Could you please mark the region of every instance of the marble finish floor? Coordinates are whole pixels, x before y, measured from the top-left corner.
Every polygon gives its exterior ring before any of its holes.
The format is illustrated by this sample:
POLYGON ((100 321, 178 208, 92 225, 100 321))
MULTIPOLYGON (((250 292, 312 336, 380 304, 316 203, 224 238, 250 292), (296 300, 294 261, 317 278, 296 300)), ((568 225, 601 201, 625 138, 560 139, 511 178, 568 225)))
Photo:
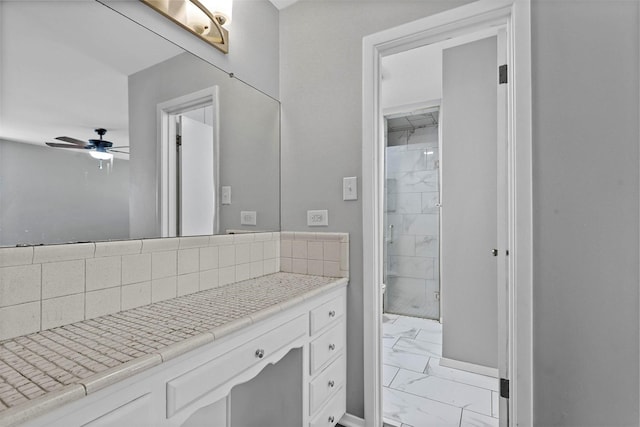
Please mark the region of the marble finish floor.
POLYGON ((495 427, 499 426, 498 411, 499 384, 498 379, 441 366, 439 363, 442 356, 442 326, 438 321, 396 315, 385 313, 383 329, 383 412, 385 425, 396 427, 467 427, 472 426, 495 427))

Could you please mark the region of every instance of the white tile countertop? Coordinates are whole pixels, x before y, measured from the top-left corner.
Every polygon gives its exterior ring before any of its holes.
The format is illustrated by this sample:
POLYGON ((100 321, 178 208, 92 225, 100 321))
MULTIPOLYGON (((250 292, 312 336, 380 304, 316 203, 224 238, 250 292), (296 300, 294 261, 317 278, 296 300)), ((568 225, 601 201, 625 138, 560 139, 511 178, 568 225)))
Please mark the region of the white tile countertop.
POLYGON ((0 342, 0 426, 43 413, 43 409, 49 410, 82 397, 144 370, 176 357, 193 349, 211 342, 304 300, 346 284, 347 279, 284 273, 276 273, 164 301, 7 340, 0 342))

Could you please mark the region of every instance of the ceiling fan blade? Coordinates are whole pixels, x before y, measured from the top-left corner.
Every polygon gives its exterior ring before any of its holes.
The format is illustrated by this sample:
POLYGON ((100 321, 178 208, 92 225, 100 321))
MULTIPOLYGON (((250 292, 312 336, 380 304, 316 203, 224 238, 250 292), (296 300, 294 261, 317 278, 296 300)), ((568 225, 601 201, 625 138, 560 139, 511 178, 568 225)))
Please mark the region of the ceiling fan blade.
POLYGON ((83 146, 75 145, 71 144, 67 144, 55 143, 46 142, 46 145, 56 148, 62 148, 81 149, 85 149, 85 147, 83 146))
POLYGON ((129 155, 131 153, 124 151, 109 149, 105 150, 108 152, 110 152, 121 153, 129 155))
POLYGON ((63 136, 59 137, 56 137, 55 139, 78 145, 84 146, 88 145, 86 141, 82 141, 74 138, 63 136))
POLYGON ((107 148, 112 149, 117 149, 124 148, 128 148, 131 146, 112 146, 107 148))

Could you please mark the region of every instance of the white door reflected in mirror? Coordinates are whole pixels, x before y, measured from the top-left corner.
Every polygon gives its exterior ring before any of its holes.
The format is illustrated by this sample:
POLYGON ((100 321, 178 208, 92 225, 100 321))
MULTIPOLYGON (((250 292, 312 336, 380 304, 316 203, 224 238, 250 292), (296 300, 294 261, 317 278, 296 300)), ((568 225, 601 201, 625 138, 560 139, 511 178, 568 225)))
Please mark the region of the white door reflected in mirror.
POLYGON ((183 236, 206 235, 214 234, 215 214, 214 165, 214 153, 213 126, 207 123, 207 110, 212 110, 211 105, 179 116, 181 133, 177 146, 177 154, 178 231, 178 235, 183 236), (203 121, 190 118, 198 115, 202 116, 203 121))

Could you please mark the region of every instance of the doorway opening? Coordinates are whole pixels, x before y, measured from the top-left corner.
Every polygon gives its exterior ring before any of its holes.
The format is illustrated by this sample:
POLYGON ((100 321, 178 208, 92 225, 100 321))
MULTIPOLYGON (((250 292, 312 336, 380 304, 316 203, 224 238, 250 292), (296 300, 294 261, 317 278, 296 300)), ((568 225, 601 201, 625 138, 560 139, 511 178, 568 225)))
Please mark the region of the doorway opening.
MULTIPOLYGON (((363 44, 363 154, 364 342, 365 422, 375 426, 382 426, 384 407, 390 399, 383 399, 383 386, 404 384, 407 398, 428 392, 413 388, 424 380, 398 377, 401 367, 390 375, 382 369, 386 345, 399 343, 383 337, 384 320, 397 328, 410 326, 415 336, 441 335, 440 354, 428 356, 440 359, 435 369, 428 361, 418 374, 434 383, 446 379, 461 384, 478 387, 455 375, 454 370, 470 371, 476 380, 492 376, 482 399, 485 406, 481 410, 472 401, 458 407, 457 420, 454 413, 446 424, 459 425, 466 409, 468 421, 503 425, 530 424, 532 411, 531 366, 531 159, 530 38, 529 31, 530 3, 506 0, 495 2, 477 2, 366 37, 363 44), (439 115, 440 138, 439 153, 440 217, 439 252, 442 332, 422 328, 418 323, 440 324, 439 320, 383 315, 383 296, 387 271, 385 242, 389 223, 385 221, 387 193, 385 171, 385 116, 402 111, 389 112, 383 103, 383 86, 386 82, 384 59, 393 55, 453 40, 460 46, 491 37, 495 46, 491 73, 496 85, 504 79, 508 83, 492 93, 494 108, 487 108, 481 97, 466 105, 463 97, 442 95, 439 115), (460 303, 461 291, 453 289, 467 280, 479 268, 484 282, 492 283, 492 291, 472 295, 491 296, 475 306, 485 308, 490 316, 471 316, 466 325, 483 324, 484 330, 490 330, 495 334, 476 361, 461 355, 459 343, 473 340, 472 328, 456 327, 466 322, 451 322, 455 305, 460 303), (485 230, 491 239, 466 239, 473 244, 460 245, 463 227, 451 227, 457 224, 473 224, 474 206, 461 202, 483 196, 476 205, 481 208, 490 207, 493 212, 481 212, 479 216, 493 219, 493 227, 477 226, 475 230, 485 230), (484 131, 483 143, 472 144, 477 123, 456 118, 460 114, 472 117, 475 110, 480 118, 488 110, 498 117, 493 122, 494 137, 484 131), (484 178, 487 171, 493 171, 494 181, 475 194, 468 194, 475 183, 470 177, 484 178), (456 255, 467 257, 476 255, 479 260, 471 270, 466 259, 456 267, 456 255), (478 156, 477 161, 457 157, 461 152, 478 156), (446 143, 453 138, 466 143, 458 145, 446 143), (490 300, 496 309, 487 308, 484 303, 490 300), (478 419, 474 414, 480 414, 494 420, 478 419), (449 176, 443 176, 444 170, 455 171, 449 176), (462 173, 455 168, 464 165, 462 173), (455 177, 465 178, 458 183, 455 177)), ((422 412, 426 417, 413 420, 394 419, 392 424, 429 425, 429 413, 422 412)), ((431 400, 454 407, 457 396, 431 395, 431 400)), ((458 74, 474 77, 475 65, 465 67, 462 59, 458 74)), ((397 414, 407 409, 406 400, 397 402, 397 414)), ((435 412, 435 425, 443 425, 442 419, 435 412)), ((438 392, 450 390, 445 387, 430 387, 438 392)), ((420 344, 401 342, 406 347, 420 344)), ((458 81, 458 88, 469 88, 458 81)), ((404 103, 417 103, 420 99, 404 103)))
POLYGON ((158 133, 160 137, 160 196, 162 237, 209 235, 217 234, 219 230, 219 197, 218 193, 219 171, 219 125, 218 86, 176 98, 158 105, 158 133))
POLYGON ((499 271, 506 257, 494 257, 490 250, 507 246, 498 230, 506 229, 504 208, 497 200, 506 198, 506 187, 503 183, 505 168, 498 162, 507 156, 498 152, 505 135, 497 131, 506 120, 499 116, 498 100, 501 90, 498 79, 499 58, 506 56, 499 36, 505 31, 498 28, 466 35, 383 58, 382 106, 393 101, 437 97, 441 100, 429 109, 385 115, 385 234, 383 251, 385 255, 385 290, 383 298, 383 418, 389 425, 470 424, 499 426, 498 335, 499 310, 498 302, 499 271), (422 70, 413 82, 408 76, 398 76, 400 67, 422 70), (406 98, 387 92, 404 90, 398 84, 411 86, 406 98), (441 292, 444 298, 441 310, 441 292))

